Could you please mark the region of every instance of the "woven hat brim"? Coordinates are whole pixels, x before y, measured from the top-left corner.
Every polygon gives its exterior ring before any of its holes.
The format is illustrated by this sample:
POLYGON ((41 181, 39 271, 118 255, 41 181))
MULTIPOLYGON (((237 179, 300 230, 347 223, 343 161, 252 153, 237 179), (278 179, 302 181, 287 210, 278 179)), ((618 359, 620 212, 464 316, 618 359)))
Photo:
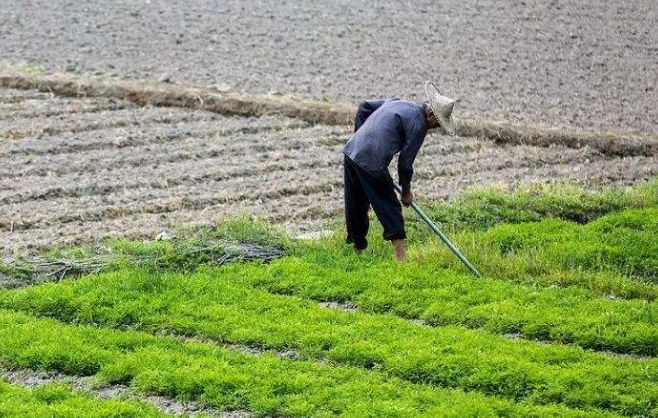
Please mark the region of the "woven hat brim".
POLYGON ((454 136, 456 133, 456 126, 452 117, 450 118, 446 118, 442 115, 435 112, 435 114, 440 123, 440 128, 444 134, 451 135, 449 136, 454 136))
POLYGON ((437 107, 436 100, 434 94, 430 94, 430 84, 436 91, 436 93, 441 94, 437 87, 431 82, 428 79, 425 84, 425 89, 426 97, 434 114, 437 118, 440 124, 440 128, 443 133, 452 136, 456 135, 456 127, 451 114, 449 118, 447 118, 442 114, 437 107))

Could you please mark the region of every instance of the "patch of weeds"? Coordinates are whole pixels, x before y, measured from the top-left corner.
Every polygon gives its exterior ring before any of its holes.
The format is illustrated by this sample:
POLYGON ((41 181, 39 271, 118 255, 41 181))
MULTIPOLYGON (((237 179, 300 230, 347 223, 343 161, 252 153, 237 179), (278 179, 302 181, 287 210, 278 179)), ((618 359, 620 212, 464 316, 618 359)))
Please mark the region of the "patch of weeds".
POLYGON ((13 264, 8 264, 4 262, 0 262, 0 278, 4 276, 8 280, 10 279, 18 281, 29 281, 34 274, 34 270, 32 266, 28 264, 20 262, 13 264))
POLYGON ((285 250, 287 250, 294 246, 294 241, 282 230, 268 223, 256 220, 246 215, 240 217, 224 221, 217 225, 217 227, 211 230, 202 230, 206 235, 216 238, 236 242, 253 244, 285 250))
MULTIPOLYGON (((500 224, 515 224, 539 221, 546 218, 555 218, 582 224, 587 223, 607 214, 630 208, 646 208, 658 205, 658 178, 631 188, 610 188, 599 191, 592 191, 568 184, 537 185, 519 189, 512 194, 504 190, 488 189, 471 191, 453 201, 437 204, 425 205, 429 216, 450 231, 468 229, 487 229, 500 224)), ((422 235, 427 236, 424 225, 414 221, 412 226, 418 226, 422 235)))
POLYGON ((48 248, 41 254, 27 254, 16 258, 9 263, 0 263, 0 287, 12 287, 47 281, 55 281, 68 277, 114 270, 127 266, 163 270, 192 271, 205 264, 225 264, 230 262, 259 260, 267 263, 283 255, 294 247, 294 243, 285 233, 270 225, 246 217, 242 217, 221 223, 215 228, 187 229, 165 239, 147 240, 110 239, 97 246, 59 246, 48 248))

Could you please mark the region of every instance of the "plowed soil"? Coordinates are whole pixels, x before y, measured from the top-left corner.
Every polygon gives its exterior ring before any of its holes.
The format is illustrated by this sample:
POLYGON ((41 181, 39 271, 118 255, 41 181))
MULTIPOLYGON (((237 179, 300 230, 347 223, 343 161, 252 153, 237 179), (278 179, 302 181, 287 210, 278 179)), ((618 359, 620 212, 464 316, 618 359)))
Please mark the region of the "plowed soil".
MULTIPOLYGON (((294 234, 319 229, 326 219, 339 213, 342 208, 342 146, 351 134, 351 127, 312 125, 298 120, 276 117, 229 117, 207 112, 177 108, 139 107, 121 100, 60 98, 47 94, 6 89, 0 92, 0 247, 3 251, 59 243, 93 242, 110 236, 153 237, 161 231, 184 225, 210 225, 223 217, 247 213, 277 222, 294 234)), ((454 196, 469 188, 499 185, 510 187, 536 182, 571 180, 590 185, 631 184, 658 174, 658 156, 612 157, 603 155, 591 148, 539 147, 520 145, 500 145, 488 140, 429 135, 416 163, 417 178, 413 186, 420 198, 440 199, 454 196)))
POLYGON ((0 62, 27 63, 54 71, 97 73, 122 77, 170 80, 176 84, 227 85, 237 91, 261 94, 278 93, 343 102, 390 95, 419 98, 425 78, 434 78, 448 94, 463 98, 455 112, 458 117, 491 119, 516 123, 582 130, 658 133, 658 8, 655 0, 632 0, 613 2, 607 0, 553 1, 535 0, 364 0, 356 2, 343 0, 262 0, 252 4, 241 0, 136 1, 132 0, 13 0, 0 7, 0 62))

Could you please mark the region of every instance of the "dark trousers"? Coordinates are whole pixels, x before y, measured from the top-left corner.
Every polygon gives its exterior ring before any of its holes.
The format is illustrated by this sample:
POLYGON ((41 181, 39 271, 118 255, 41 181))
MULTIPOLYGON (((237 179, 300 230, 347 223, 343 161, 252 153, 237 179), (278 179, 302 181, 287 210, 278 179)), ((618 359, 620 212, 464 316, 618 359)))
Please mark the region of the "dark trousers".
POLYGON ((345 211, 347 231, 347 242, 353 244, 358 249, 365 249, 368 244, 366 237, 369 227, 368 210, 371 205, 384 230, 383 236, 385 240, 394 240, 406 238, 402 213, 402 208, 393 186, 393 181, 390 176, 378 177, 373 176, 353 162, 349 157, 345 156, 344 164, 345 211))

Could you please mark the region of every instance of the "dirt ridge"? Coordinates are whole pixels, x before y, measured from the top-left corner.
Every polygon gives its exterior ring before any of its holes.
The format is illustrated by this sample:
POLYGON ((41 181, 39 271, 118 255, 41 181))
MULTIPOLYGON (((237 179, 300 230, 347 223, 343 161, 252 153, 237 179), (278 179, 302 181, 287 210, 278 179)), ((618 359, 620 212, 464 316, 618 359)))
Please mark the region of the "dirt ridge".
POLYGON ((0 205, 6 205, 24 203, 37 200, 46 200, 62 198, 78 198, 84 196, 108 195, 138 189, 148 189, 144 191, 159 189, 166 189, 186 185, 192 186, 201 182, 211 182, 216 183, 229 180, 236 177, 244 179, 261 176, 264 169, 271 174, 295 170, 325 168, 334 166, 333 162, 324 162, 320 160, 312 160, 308 162, 303 162, 296 166, 286 165, 278 161, 266 163, 259 169, 255 167, 232 167, 226 170, 202 173, 192 175, 188 174, 170 178, 162 178, 158 180, 149 180, 145 181, 137 179, 132 181, 111 182, 100 185, 94 183, 90 184, 76 184, 68 186, 58 186, 26 191, 5 196, 0 195, 0 205))
MULTIPOLYGON (((127 146, 116 144, 114 148, 110 147, 95 147, 89 145, 89 149, 80 150, 74 153, 79 157, 83 155, 89 157, 102 152, 102 157, 114 150, 126 151, 122 154, 123 159, 119 162, 112 162, 114 167, 136 168, 149 163, 173 163, 193 160, 200 161, 205 159, 218 158, 228 152, 234 153, 257 149, 262 152, 275 151, 255 137, 254 142, 227 146, 222 144, 212 145, 206 145, 206 142, 212 142, 212 136, 182 135, 172 140, 164 141, 160 139, 142 144, 127 146), (207 148, 196 151, 190 149, 170 150, 182 144, 192 146, 196 144, 187 144, 191 142, 198 141, 207 148), (135 153, 149 149, 150 148, 169 153, 164 157, 142 153, 133 156, 123 154, 135 153)), ((46 167, 42 166, 26 166, 22 169, 18 168, 34 157, 21 155, 11 160, 4 170, 0 170, 0 180, 13 178, 17 176, 37 176, 64 175, 74 173, 94 174, 106 168, 95 161, 90 161, 73 166, 46 167)), ((71 153, 51 153, 47 155, 54 159, 66 160, 71 153)), ((258 132, 278 132, 280 129, 263 129, 258 132)), ((243 137, 254 134, 247 133, 243 137)), ((243 134, 236 131, 235 134, 243 134)))
MULTIPOLYGON (((138 120, 135 118, 108 122, 104 120, 89 122, 82 126, 63 129, 50 126, 41 127, 38 132, 38 137, 52 136, 65 133, 79 133, 125 127, 133 125, 136 126, 143 126, 151 124, 170 124, 182 122, 195 122, 200 120, 197 116, 191 115, 182 115, 177 119, 167 115, 155 115, 142 118, 138 120)), ((37 131, 11 130, 0 132, 0 138, 12 140, 19 140, 34 136, 37 131)), ((124 110, 108 110, 95 113, 97 114, 91 117, 101 117, 104 112, 121 112, 124 110)), ((135 109, 123 109, 129 112, 135 109)), ((84 115, 91 116, 90 112, 84 115)))
POLYGON ((191 209, 200 210, 222 204, 225 205, 243 202, 250 202, 301 195, 309 195, 332 192, 343 184, 338 180, 329 183, 322 181, 303 185, 299 187, 291 186, 279 186, 260 193, 250 192, 239 192, 231 196, 217 195, 219 196, 199 197, 185 196, 159 200, 155 199, 147 200, 138 205, 130 204, 114 204, 110 206, 96 206, 84 211, 78 211, 74 214, 64 214, 54 217, 47 215, 39 216, 29 219, 8 220, 0 221, 0 231, 9 232, 36 229, 49 224, 62 224, 104 220, 120 218, 139 213, 166 214, 178 211, 182 209, 191 209))
MULTIPOLYGON (((42 147, 40 148, 34 145, 17 147, 5 151, 0 149, 0 156, 10 157, 16 155, 25 155, 36 156, 47 155, 76 154, 82 151, 96 151, 105 149, 124 148, 159 144, 194 137, 199 138, 208 137, 212 135, 252 134, 298 128, 303 128, 306 126, 300 123, 296 125, 248 126, 238 126, 202 134, 192 130, 171 135, 167 137, 158 136, 143 138, 128 137, 120 141, 99 143, 95 142, 82 143, 69 140, 70 143, 65 142, 53 144, 36 144, 42 147)), ((78 131, 74 133, 88 132, 90 131, 78 131)), ((124 126, 117 126, 118 130, 124 126)), ((193 120, 187 122, 199 122, 193 120)), ((158 121, 152 121, 154 125, 158 121)))
MULTIPOLYGON (((47 92, 62 96, 73 97, 109 97, 128 100, 143 106, 147 105, 201 109, 221 114, 251 116, 277 115, 300 119, 308 122, 332 125, 348 125, 352 123, 354 105, 301 99, 290 96, 266 96, 220 91, 209 87, 185 86, 147 80, 130 80, 97 76, 90 76, 55 73, 48 74, 23 72, 18 69, 13 69, 0 74, 0 87, 47 92)), ((489 139, 498 143, 525 144, 539 146, 560 145, 573 148, 591 147, 606 155, 615 156, 658 155, 658 136, 650 134, 638 135, 619 133, 565 131, 561 129, 545 129, 534 126, 524 126, 485 120, 465 119, 457 121, 457 135, 464 137, 474 136, 489 139)))

